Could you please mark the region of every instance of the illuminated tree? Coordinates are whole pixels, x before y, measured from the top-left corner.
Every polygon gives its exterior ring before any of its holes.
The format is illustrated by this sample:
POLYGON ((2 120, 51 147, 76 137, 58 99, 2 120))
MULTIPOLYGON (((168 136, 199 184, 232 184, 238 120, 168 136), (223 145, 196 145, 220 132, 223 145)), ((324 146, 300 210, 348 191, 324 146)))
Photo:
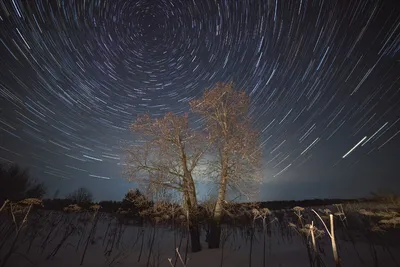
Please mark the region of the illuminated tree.
POLYGON ((261 151, 259 143, 259 132, 253 128, 249 114, 250 97, 243 91, 239 91, 235 89, 232 83, 218 83, 214 88, 206 89, 201 98, 190 101, 191 111, 202 116, 205 128, 208 134, 208 139, 214 149, 214 163, 209 164, 209 171, 217 174, 217 179, 219 186, 218 194, 213 213, 214 221, 210 228, 209 245, 210 249, 219 247, 219 243, 221 230, 220 225, 220 221, 223 214, 223 205, 229 188, 238 191, 244 196, 250 197, 251 195, 256 193, 261 181, 261 151))
POLYGON ((128 149, 127 166, 127 177, 129 181, 133 181, 145 187, 147 192, 149 192, 153 195, 164 195, 166 189, 182 195, 187 212, 189 216, 191 237, 192 237, 192 251, 197 251, 201 250, 198 225, 195 221, 195 217, 198 208, 195 185, 193 177, 193 173, 206 149, 203 136, 189 127, 188 119, 188 115, 180 116, 168 112, 163 118, 152 118, 148 115, 139 116, 131 127, 132 131, 140 138, 133 146, 128 149))

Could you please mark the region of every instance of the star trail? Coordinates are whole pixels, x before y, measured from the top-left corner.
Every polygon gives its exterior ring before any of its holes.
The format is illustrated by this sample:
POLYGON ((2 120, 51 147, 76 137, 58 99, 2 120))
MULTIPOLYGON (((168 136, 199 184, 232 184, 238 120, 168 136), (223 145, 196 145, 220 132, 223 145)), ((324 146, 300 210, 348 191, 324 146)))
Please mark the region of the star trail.
POLYGON ((220 81, 232 81, 252 97, 251 113, 261 134, 261 145, 264 152, 264 182, 261 197, 265 199, 278 198, 351 197, 382 189, 400 188, 398 163, 400 156, 400 113, 400 4, 396 1, 353 1, 203 0, 70 0, 44 1, 0 0, 0 161, 13 162, 29 167, 35 177, 46 182, 53 191, 59 187, 64 194, 82 185, 91 188, 98 199, 122 197, 129 185, 123 181, 124 147, 135 138, 127 128, 137 115, 147 112, 157 116, 169 111, 180 113, 188 111, 188 101, 201 95, 202 91, 220 81))

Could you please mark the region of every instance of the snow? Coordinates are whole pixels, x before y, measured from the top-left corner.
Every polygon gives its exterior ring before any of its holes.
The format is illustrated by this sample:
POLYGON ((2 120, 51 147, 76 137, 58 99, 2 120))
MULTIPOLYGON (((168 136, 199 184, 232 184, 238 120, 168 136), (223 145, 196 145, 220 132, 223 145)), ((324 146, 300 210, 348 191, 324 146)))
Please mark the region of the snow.
MULTIPOLYGON (((180 251, 182 258, 185 258, 187 239, 166 226, 161 225, 154 228, 150 226, 143 227, 131 225, 121 225, 114 220, 107 232, 110 218, 102 216, 98 221, 95 233, 94 244, 89 243, 82 266, 94 267, 107 266, 118 266, 122 267, 145 266, 171 267, 168 258, 174 262, 175 249, 181 243, 180 251), (111 254, 107 256, 105 252, 110 246, 106 249, 108 241, 114 239, 112 234, 115 230, 121 233, 120 243, 115 242, 111 254), (153 246, 149 257, 150 245, 154 230, 156 231, 153 246), (143 240, 143 251, 138 262, 142 241, 143 240), (142 240, 141 233, 145 233, 142 240)), ((60 225, 58 232, 54 231, 46 243, 43 253, 41 247, 50 228, 41 230, 28 253, 29 241, 25 232, 21 236, 16 253, 12 255, 6 266, 13 267, 33 266, 42 267, 70 267, 79 266, 83 254, 86 241, 91 228, 90 221, 84 228, 86 233, 79 244, 80 236, 76 234, 68 238, 54 258, 47 260, 46 258, 61 240, 65 226, 60 225)), ((207 249, 204 231, 201 238, 203 250, 197 253, 188 253, 187 267, 217 267, 221 266, 232 267, 240 267, 249 266, 250 244, 249 236, 237 228, 233 229, 224 227, 222 235, 226 240, 223 244, 223 249, 207 249), (222 266, 220 260, 223 254, 222 266)), ((266 266, 310 266, 306 247, 297 233, 289 231, 283 233, 278 225, 272 224, 271 236, 266 235, 266 266)), ((369 244, 357 243, 354 249, 353 244, 342 240, 338 240, 339 255, 342 261, 342 266, 374 266, 369 244), (358 253, 364 262, 359 260, 358 253)), ((256 232, 253 241, 251 266, 263 266, 263 232, 256 232)), ((325 253, 323 259, 326 266, 335 266, 328 237, 318 241, 325 253)), ((383 248, 376 247, 377 255, 380 266, 396 266, 395 262, 383 248)), ((11 238, 1 250, 0 255, 2 259, 11 244, 11 238)), ((389 249, 394 255, 396 261, 400 263, 400 258, 395 248, 389 249)), ((178 259, 176 266, 184 266, 178 259)), ((117 235, 115 241, 119 240, 117 235)), ((57 214, 53 214, 54 219, 57 214)))

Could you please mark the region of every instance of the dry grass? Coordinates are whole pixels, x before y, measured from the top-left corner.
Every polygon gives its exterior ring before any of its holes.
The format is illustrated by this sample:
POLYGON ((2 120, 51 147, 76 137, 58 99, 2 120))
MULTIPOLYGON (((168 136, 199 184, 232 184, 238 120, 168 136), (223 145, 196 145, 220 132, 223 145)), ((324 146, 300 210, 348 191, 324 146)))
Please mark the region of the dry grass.
MULTIPOLYGON (((371 255, 375 253, 378 246, 390 246, 391 243, 378 243, 374 236, 379 236, 379 242, 384 242, 400 229, 400 208, 393 199, 389 203, 381 202, 358 203, 352 204, 339 204, 312 210, 304 207, 295 207, 289 210, 279 211, 272 211, 266 208, 261 208, 258 203, 237 204, 226 202, 224 206, 230 227, 223 236, 224 244, 234 236, 236 229, 242 227, 244 232, 248 239, 249 266, 255 264, 251 261, 254 256, 253 243, 260 242, 264 246, 263 265, 268 266, 266 247, 268 240, 268 229, 274 224, 274 229, 284 235, 289 230, 301 237, 313 266, 324 266, 319 248, 325 239, 331 243, 334 258, 323 260, 335 262, 338 267, 341 263, 338 247, 345 237, 343 235, 353 235, 354 229, 371 245, 371 255)), ((37 240, 40 246, 41 253, 50 248, 46 258, 51 259, 69 244, 87 250, 97 241, 95 236, 97 221, 102 220, 109 224, 105 233, 100 233, 105 257, 110 266, 126 258, 129 253, 125 246, 120 246, 126 227, 118 218, 123 216, 128 212, 120 209, 116 214, 108 215, 101 213, 101 207, 97 204, 85 209, 77 205, 68 205, 61 213, 53 212, 43 213, 34 209, 43 203, 37 199, 26 199, 15 203, 7 202, 0 207, 1 217, 4 221, 0 221, 0 238, 6 245, 0 246, 0 252, 5 250, 0 266, 5 266, 11 256, 20 253, 19 245, 26 240, 32 241, 37 240), (72 243, 73 237, 78 237, 78 244, 72 243), (56 236, 60 237, 54 242, 56 236), (11 227, 7 228, 9 223, 11 227)), ((175 242, 175 260, 168 259, 169 264, 173 266, 187 266, 188 258, 188 247, 184 245, 189 238, 187 233, 188 217, 184 210, 178 205, 164 202, 157 202, 152 206, 142 210, 141 215, 152 226, 142 228, 133 239, 134 243, 131 247, 140 246, 148 266, 161 260, 157 248, 158 228, 161 224, 176 227, 181 234, 179 244, 183 243, 182 247, 175 242), (144 232, 148 233, 146 238, 144 232)), ((199 215, 212 214, 205 204, 199 215)), ((224 265, 224 245, 221 249, 221 259, 220 266, 224 265)), ((84 264, 85 253, 83 253, 80 263, 84 264)), ((378 258, 374 256, 374 261, 379 262, 378 258)), ((350 241, 356 243, 356 237, 350 241)))

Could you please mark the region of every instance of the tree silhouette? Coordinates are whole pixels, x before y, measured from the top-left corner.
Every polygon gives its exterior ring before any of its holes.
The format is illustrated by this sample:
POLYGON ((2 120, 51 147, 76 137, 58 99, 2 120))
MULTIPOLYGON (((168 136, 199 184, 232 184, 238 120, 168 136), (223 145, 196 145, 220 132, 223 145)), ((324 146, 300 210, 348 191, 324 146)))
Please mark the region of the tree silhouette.
POLYGON ((213 215, 215 224, 210 228, 211 230, 209 241, 209 248, 215 248, 219 247, 220 235, 221 230, 219 226, 223 212, 223 204, 226 197, 228 187, 237 191, 242 195, 249 197, 257 192, 261 181, 261 149, 259 143, 259 132, 253 128, 251 119, 249 114, 250 97, 243 91, 235 90, 233 83, 217 83, 215 87, 210 89, 206 89, 201 98, 190 101, 191 111, 202 116, 209 140, 214 147, 215 161, 208 168, 212 174, 216 174, 219 187, 218 194, 213 215))
POLYGON ((89 203, 93 201, 93 196, 91 192, 86 188, 85 187, 81 187, 69 194, 68 194, 66 198, 71 200, 73 202, 78 204, 82 204, 89 203))
POLYGON ((0 180, 1 184, 0 189, 0 203, 2 203, 7 199, 12 201, 16 201, 21 200, 25 198, 41 198, 46 194, 46 189, 43 183, 38 183, 30 177, 28 169, 21 169, 18 165, 14 164, 12 165, 0 164, 0 180))

